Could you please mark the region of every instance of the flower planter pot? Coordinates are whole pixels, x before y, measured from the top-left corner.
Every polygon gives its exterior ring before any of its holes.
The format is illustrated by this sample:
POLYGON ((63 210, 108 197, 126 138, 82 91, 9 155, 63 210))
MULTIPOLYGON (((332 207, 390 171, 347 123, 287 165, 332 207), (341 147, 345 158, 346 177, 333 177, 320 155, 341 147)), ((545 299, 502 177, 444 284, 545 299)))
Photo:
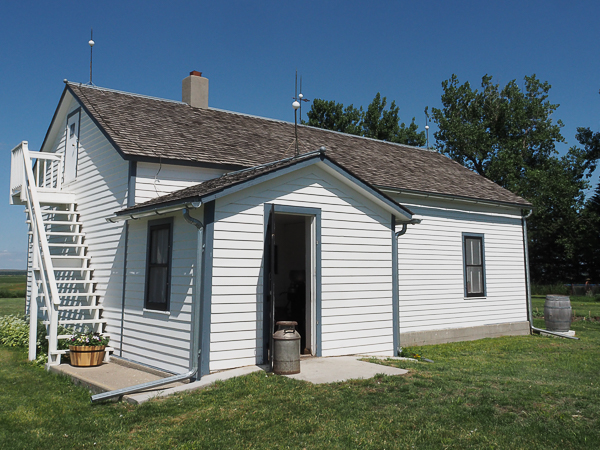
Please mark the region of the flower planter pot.
POLYGON ((104 359, 105 353, 105 346, 69 346, 70 363, 72 366, 83 367, 92 367, 101 365, 104 359))

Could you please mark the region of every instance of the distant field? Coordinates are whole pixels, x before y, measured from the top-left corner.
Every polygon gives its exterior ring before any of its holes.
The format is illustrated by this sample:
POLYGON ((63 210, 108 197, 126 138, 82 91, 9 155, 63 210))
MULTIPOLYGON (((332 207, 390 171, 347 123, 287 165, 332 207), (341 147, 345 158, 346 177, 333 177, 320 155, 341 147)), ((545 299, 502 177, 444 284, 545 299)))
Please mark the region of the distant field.
POLYGON ((0 316, 12 314, 25 314, 25 305, 26 275, 6 275, 0 274, 0 316))
POLYGON ((0 298, 7 296, 9 297, 14 296, 15 293, 19 293, 19 296, 24 296, 26 287, 26 275, 8 275, 0 274, 0 298))
POLYGON ((27 274, 27 271, 25 270, 18 270, 4 269, 0 269, 0 276, 9 275, 23 275, 23 276, 27 274))

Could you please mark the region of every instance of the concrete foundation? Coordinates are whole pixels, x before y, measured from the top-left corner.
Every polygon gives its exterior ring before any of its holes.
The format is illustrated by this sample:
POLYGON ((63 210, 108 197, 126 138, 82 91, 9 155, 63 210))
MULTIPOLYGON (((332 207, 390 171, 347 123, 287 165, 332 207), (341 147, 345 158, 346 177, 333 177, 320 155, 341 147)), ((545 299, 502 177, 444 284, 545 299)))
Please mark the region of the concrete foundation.
POLYGON ((404 347, 430 345, 452 342, 466 341, 487 338, 504 336, 525 335, 530 335, 530 326, 528 321, 518 322, 459 328, 425 331, 409 332, 400 334, 400 346, 404 347))

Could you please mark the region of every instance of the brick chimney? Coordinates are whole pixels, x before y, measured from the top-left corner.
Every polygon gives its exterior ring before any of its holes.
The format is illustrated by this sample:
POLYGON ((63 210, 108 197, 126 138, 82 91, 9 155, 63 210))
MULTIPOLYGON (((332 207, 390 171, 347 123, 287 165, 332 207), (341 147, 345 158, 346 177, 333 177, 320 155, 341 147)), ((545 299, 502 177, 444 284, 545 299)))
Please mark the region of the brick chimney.
POLYGON ((190 106, 204 109, 208 109, 208 101, 209 79, 202 77, 202 73, 197 71, 192 71, 189 76, 182 80, 182 101, 190 105, 190 106))

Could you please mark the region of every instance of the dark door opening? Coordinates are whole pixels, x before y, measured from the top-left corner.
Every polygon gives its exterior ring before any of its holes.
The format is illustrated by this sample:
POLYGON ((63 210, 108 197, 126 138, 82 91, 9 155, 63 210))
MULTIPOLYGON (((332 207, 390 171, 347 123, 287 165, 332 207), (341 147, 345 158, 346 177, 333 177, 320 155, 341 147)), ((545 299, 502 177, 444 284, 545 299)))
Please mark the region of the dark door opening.
POLYGON ((301 353, 308 355, 313 354, 311 334, 312 325, 311 296, 311 216, 275 213, 273 218, 274 232, 272 271, 272 289, 274 301, 274 322, 292 320, 298 323, 297 330, 301 336, 301 353))

